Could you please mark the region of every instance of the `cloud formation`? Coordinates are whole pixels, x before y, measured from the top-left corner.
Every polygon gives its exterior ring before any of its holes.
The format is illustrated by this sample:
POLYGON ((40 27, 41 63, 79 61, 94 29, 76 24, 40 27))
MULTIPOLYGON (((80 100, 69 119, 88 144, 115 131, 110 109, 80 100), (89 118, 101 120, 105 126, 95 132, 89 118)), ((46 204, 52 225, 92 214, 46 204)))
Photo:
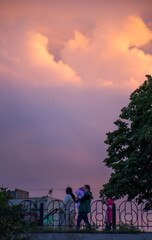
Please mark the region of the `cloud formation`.
MULTIPOLYGON (((38 1, 35 8, 35 1, 27 1, 22 3, 16 0, 12 2, 7 1, 1 1, 0 16, 0 114, 1 118, 0 131, 0 157, 1 161, 0 182, 12 187, 24 188, 31 191, 32 195, 36 195, 33 189, 38 189, 37 194, 46 194, 48 189, 52 187, 63 190, 67 185, 77 188, 86 183, 91 185, 93 193, 97 196, 100 188, 108 179, 110 172, 104 165, 103 161, 106 156, 106 147, 104 143, 106 132, 114 130, 113 122, 118 118, 121 108, 128 104, 130 93, 143 83, 146 74, 152 74, 152 56, 149 50, 152 42, 152 31, 150 26, 152 22, 150 8, 151 2, 147 0, 147 5, 143 5, 142 1, 128 1, 122 4, 122 1, 99 1, 67 1, 38 1), (46 189, 43 193, 40 189, 46 189)), ((54 196, 63 197, 65 192, 60 192, 54 196)))
POLYGON ((148 43, 152 40, 152 32, 144 23, 141 18, 133 16, 129 16, 125 21, 120 23, 116 22, 110 22, 106 25, 102 26, 98 26, 94 29, 93 33, 93 37, 89 39, 79 32, 75 31, 73 40, 72 38, 67 42, 65 47, 62 51, 62 59, 72 67, 76 70, 77 74, 82 78, 85 84, 89 84, 93 86, 103 86, 107 85, 112 86, 126 86, 135 88, 136 87, 143 82, 143 77, 147 71, 147 73, 152 72, 152 56, 149 54, 145 54, 143 50, 139 48, 148 43))
POLYGON ((53 55, 49 53, 47 47, 48 41, 47 37, 41 34, 36 32, 28 31, 23 33, 21 38, 15 38, 14 32, 10 31, 8 36, 12 37, 12 43, 10 47, 10 40, 7 35, 3 32, 3 37, 1 47, 1 71, 8 73, 8 71, 13 75, 16 80, 23 78, 25 82, 30 84, 39 85, 40 78, 45 86, 53 85, 72 84, 79 86, 81 84, 81 80, 76 74, 74 70, 60 60, 60 61, 56 62, 53 55))
POLYGON ((29 27, 23 28, 27 31, 16 30, 17 34, 12 31, 8 32, 9 35, 5 34, 9 30, 2 31, 1 50, 1 73, 5 72, 7 75, 9 71, 15 79, 19 79, 23 78, 26 83, 30 80, 30 84, 39 85, 39 79, 45 86, 54 85, 59 85, 69 84, 86 87, 88 86, 99 87, 107 86, 112 87, 124 86, 133 89, 143 82, 143 76, 150 73, 152 70, 152 55, 144 53, 143 47, 152 41, 152 31, 148 28, 140 17, 134 16, 130 16, 120 22, 116 21, 115 22, 109 21, 104 24, 98 22, 92 32, 92 36, 88 37, 80 31, 76 30, 74 32, 74 36, 66 42, 60 54, 60 60, 56 61, 54 56, 48 49, 49 42, 48 37, 43 35, 28 28, 29 27), (12 44, 10 44, 10 37, 12 37, 12 44))

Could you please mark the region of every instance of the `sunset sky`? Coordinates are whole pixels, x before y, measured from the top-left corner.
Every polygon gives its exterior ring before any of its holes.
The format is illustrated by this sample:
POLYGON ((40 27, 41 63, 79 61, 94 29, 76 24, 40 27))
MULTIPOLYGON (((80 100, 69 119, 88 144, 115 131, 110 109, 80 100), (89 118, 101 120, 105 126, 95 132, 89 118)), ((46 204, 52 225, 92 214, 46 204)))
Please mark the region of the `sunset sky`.
POLYGON ((101 186, 108 181, 111 170, 106 168, 103 162, 106 156, 106 133, 114 130, 114 122, 119 116, 121 108, 129 104, 129 96, 138 86, 144 82, 146 73, 152 75, 152 0, 146 0, 66 0, 0 0, 0 138, 0 184, 13 190, 17 188, 29 191, 31 196, 43 196, 53 187, 53 197, 64 198, 65 187, 70 186, 75 190, 86 184, 90 184, 94 196, 98 199, 101 186))

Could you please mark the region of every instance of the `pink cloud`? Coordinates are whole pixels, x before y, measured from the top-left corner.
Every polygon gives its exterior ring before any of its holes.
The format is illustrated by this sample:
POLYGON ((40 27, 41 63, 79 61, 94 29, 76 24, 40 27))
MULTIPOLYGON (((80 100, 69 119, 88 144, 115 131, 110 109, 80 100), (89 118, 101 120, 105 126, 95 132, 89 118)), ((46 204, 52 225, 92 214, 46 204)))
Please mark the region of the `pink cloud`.
POLYGON ((2 51, 1 60, 1 71, 4 72, 6 68, 6 73, 10 72, 14 77, 15 81, 21 81, 21 79, 32 85, 40 85, 38 78, 42 80, 45 86, 53 85, 72 84, 79 86, 81 84, 81 80, 79 76, 77 76, 75 70, 71 68, 61 60, 57 62, 54 60, 54 56, 48 52, 47 47, 48 41, 47 37, 40 34, 40 33, 28 31, 23 33, 22 38, 14 38, 14 34, 11 30, 9 33, 12 38, 12 43, 10 46, 10 40, 3 32, 3 41, 1 45, 1 53, 2 51), (38 77, 32 77, 32 72, 36 72, 38 77))
POLYGON ((144 53, 144 51, 138 48, 148 43, 152 40, 152 32, 144 23, 141 18, 132 16, 120 23, 116 22, 111 22, 107 24, 104 28, 102 26, 97 26, 94 30, 92 38, 88 38, 81 33, 76 31, 74 34, 74 38, 69 40, 62 51, 62 57, 63 61, 70 65, 77 73, 83 80, 84 84, 88 84, 92 86, 96 86, 101 85, 101 87, 105 85, 110 86, 114 85, 117 86, 123 86, 127 87, 134 88, 141 84, 143 80, 143 75, 152 73, 152 56, 144 53))

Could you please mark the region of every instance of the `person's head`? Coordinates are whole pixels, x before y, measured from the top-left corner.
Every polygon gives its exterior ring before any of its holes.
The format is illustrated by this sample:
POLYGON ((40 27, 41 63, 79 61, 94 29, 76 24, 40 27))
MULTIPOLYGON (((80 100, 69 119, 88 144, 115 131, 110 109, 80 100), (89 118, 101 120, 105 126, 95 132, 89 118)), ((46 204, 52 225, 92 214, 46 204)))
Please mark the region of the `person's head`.
POLYGON ((88 191, 90 192, 90 186, 88 185, 84 185, 84 190, 85 192, 88 191))
POLYGON ((111 205, 115 202, 113 200, 109 198, 107 201, 108 206, 109 205, 111 205))
POLYGON ((66 190, 66 194, 70 194, 72 197, 75 202, 75 196, 74 195, 71 187, 67 187, 66 190))
POLYGON ((66 190, 67 195, 68 194, 72 194, 73 192, 72 193, 72 188, 71 187, 67 187, 66 190))

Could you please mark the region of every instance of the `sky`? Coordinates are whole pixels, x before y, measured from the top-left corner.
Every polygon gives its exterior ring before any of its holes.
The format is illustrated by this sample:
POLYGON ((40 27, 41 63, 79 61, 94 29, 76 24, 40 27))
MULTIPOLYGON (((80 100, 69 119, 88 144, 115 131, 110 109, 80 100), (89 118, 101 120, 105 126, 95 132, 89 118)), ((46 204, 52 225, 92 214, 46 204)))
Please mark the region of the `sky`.
POLYGON ((130 94, 143 83, 147 74, 152 75, 152 18, 151 14, 152 0, 123 0, 76 0, 25 0, 0 0, 0 138, 0 185, 13 190, 17 188, 29 191, 31 196, 43 196, 48 194, 49 189, 53 189, 52 197, 63 199, 65 195, 65 190, 68 185, 75 191, 85 184, 90 184, 94 198, 99 198, 99 191, 108 180, 112 171, 106 167, 103 161, 107 156, 106 133, 115 129, 113 122, 118 119, 122 108, 128 105, 130 94))

